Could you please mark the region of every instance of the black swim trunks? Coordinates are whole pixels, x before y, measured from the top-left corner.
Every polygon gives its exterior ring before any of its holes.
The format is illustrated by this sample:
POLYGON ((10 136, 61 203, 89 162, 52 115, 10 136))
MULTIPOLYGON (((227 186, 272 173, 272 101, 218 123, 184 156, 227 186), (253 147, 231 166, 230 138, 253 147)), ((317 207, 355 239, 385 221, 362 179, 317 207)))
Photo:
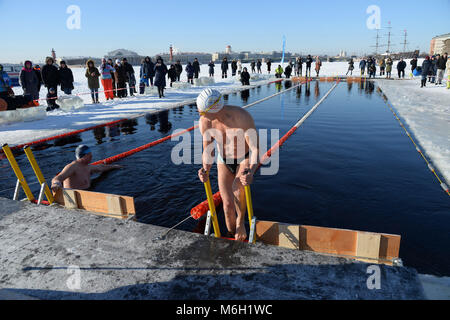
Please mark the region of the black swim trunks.
POLYGON ((237 173, 237 169, 240 163, 242 162, 249 157, 249 153, 251 152, 247 152, 247 153, 243 158, 237 159, 226 159, 222 157, 220 153, 218 153, 218 160, 225 164, 230 171, 235 175, 237 173))

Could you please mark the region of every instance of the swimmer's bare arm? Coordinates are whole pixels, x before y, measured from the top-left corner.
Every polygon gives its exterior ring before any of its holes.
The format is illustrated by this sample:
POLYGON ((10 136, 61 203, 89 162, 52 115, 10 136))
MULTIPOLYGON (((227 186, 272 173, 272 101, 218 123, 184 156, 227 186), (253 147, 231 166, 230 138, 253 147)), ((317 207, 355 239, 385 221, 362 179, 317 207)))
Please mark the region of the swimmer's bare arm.
POLYGON ((249 114, 248 122, 249 126, 245 133, 246 142, 249 147, 250 155, 249 168, 246 168, 248 172, 246 175, 242 175, 240 180, 241 180, 242 185, 246 186, 251 184, 253 180, 253 176, 258 168, 259 162, 259 154, 258 141, 258 137, 253 118, 249 114))
POLYGON ((96 173, 101 173, 116 169, 120 169, 124 167, 123 166, 117 165, 112 165, 101 164, 97 165, 90 165, 90 170, 91 174, 96 173))
POLYGON ((63 187, 63 182, 68 178, 74 174, 76 169, 76 163, 74 162, 65 166, 63 170, 57 175, 52 179, 51 185, 51 189, 55 192, 63 187))
POLYGON ((202 135, 203 146, 202 161, 202 168, 199 170, 198 175, 201 181, 204 183, 208 180, 209 176, 209 172, 212 166, 214 159, 215 154, 209 150, 209 146, 213 143, 214 139, 210 133, 209 129, 212 129, 211 121, 203 117, 200 118, 199 128, 202 135))

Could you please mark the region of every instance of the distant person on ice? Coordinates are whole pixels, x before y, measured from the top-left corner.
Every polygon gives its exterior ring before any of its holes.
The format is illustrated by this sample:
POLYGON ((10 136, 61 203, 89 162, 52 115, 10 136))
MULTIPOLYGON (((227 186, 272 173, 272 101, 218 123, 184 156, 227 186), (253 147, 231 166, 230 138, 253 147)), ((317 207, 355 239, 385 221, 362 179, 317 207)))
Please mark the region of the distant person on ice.
POLYGON ((105 58, 103 58, 100 66, 99 71, 101 75, 101 82, 104 90, 104 94, 107 101, 110 100, 114 100, 113 83, 111 73, 115 71, 113 67, 108 64, 105 58))
POLYGON ((126 97, 127 96, 126 83, 126 72, 125 68, 121 63, 119 59, 116 59, 116 64, 115 62, 114 69, 116 70, 115 74, 117 91, 117 97, 122 98, 126 97))
POLYGON ((432 64, 429 56, 427 56, 424 61, 422 65, 421 82, 421 88, 426 87, 427 77, 429 73, 431 68, 432 68, 432 64))
POLYGON ((180 77, 183 70, 180 60, 178 60, 175 65, 176 70, 177 74, 177 81, 180 81, 180 77))
POLYGON ((283 70, 283 69, 281 65, 277 65, 279 66, 275 69, 275 77, 278 78, 282 78, 283 70))
POLYGON ((362 58, 359 64, 360 70, 361 77, 362 76, 364 76, 365 72, 366 65, 366 61, 363 57, 363 60, 362 58))
POLYGON ((257 71, 260 75, 262 72, 261 68, 262 64, 262 63, 260 59, 258 59, 257 62, 257 71))
POLYGON ((296 59, 295 66, 295 72, 296 76, 301 76, 302 74, 302 67, 303 61, 301 57, 297 57, 296 59))
POLYGON ((89 59, 86 64, 86 69, 85 76, 88 80, 88 86, 91 92, 92 103, 94 104, 98 104, 99 103, 98 96, 99 86, 100 88, 99 80, 100 74, 99 70, 95 67, 93 60, 89 59))
POLYGON ((149 85, 153 86, 154 70, 154 64, 149 56, 147 56, 141 65, 140 72, 140 77, 148 88, 149 85))
POLYGON ((209 71, 209 77, 214 77, 214 71, 215 65, 213 61, 211 60, 209 64, 208 63, 209 71))
POLYGON ((354 69, 354 62, 352 58, 351 58, 349 62, 348 63, 349 67, 348 65, 348 70, 346 74, 347 75, 348 75, 349 71, 351 76, 354 69))
POLYGON ((388 59, 386 61, 386 78, 389 79, 391 78, 392 69, 393 65, 393 62, 391 58, 389 56, 388 59))
POLYGON ((292 68, 291 64, 288 64, 285 69, 284 73, 286 77, 286 78, 290 78, 292 73, 292 68))
POLYGON ((199 179, 204 183, 208 181, 210 172, 215 159, 215 149, 209 145, 217 143, 217 156, 218 184, 223 203, 226 225, 228 232, 227 236, 243 242, 247 236, 245 228, 245 218, 246 208, 244 187, 252 183, 254 174, 258 167, 258 139, 253 118, 246 110, 240 107, 224 105, 223 96, 216 90, 206 89, 197 97, 197 107, 200 114, 199 127, 203 140, 202 168, 198 172, 199 179), (229 139, 231 134, 234 139, 229 139))
POLYGON ((74 90, 74 86, 73 85, 74 79, 73 74, 71 69, 67 67, 67 65, 65 61, 61 61, 60 63, 59 74, 61 89, 65 94, 70 95, 72 94, 72 90, 74 90))
POLYGON ((401 58, 397 65, 398 75, 399 78, 404 78, 405 75, 406 63, 403 59, 404 58, 401 58))
POLYGON ((174 81, 175 83, 177 76, 175 66, 173 63, 168 70, 167 74, 170 81, 170 86, 171 88, 174 81))
POLYGON ((411 69, 411 73, 413 73, 415 69, 416 69, 418 64, 418 60, 416 56, 414 56, 414 58, 410 61, 411 69))
POLYGON ((90 188, 91 182, 91 175, 95 173, 101 173, 116 169, 123 168, 118 165, 90 165, 92 158, 92 154, 90 148, 84 144, 77 147, 75 152, 76 160, 65 166, 63 170, 56 176, 52 179, 51 188, 55 193, 60 188, 71 189, 86 190, 90 188))
POLYGON ((436 85, 441 85, 445 72, 446 66, 448 59, 448 55, 449 54, 445 53, 443 55, 438 58, 436 63, 437 71, 437 76, 436 85))
POLYGON ((159 98, 165 97, 164 96, 164 91, 166 84, 166 82, 165 77, 168 71, 167 67, 164 63, 162 58, 158 57, 154 68, 155 72, 155 81, 154 83, 156 87, 158 87, 159 98))
POLYGON ((255 70, 256 62, 253 60, 251 63, 251 72, 253 73, 257 72, 255 70))
POLYGON ((267 62, 266 65, 267 63, 267 69, 269 75, 271 71, 271 61, 269 58, 267 62))
POLYGON ((186 66, 185 70, 187 74, 187 81, 188 83, 193 84, 194 70, 193 66, 192 66, 191 62, 188 62, 187 66, 186 66))
POLYGON ((20 73, 19 79, 24 93, 24 95, 30 95, 32 100, 35 100, 39 99, 39 94, 38 90, 39 80, 37 76, 32 67, 32 62, 30 61, 25 61, 24 66, 20 73))
POLYGON ((192 65, 194 69, 194 78, 198 79, 199 78, 200 68, 200 64, 197 58, 195 58, 193 63, 192 64, 192 65))
POLYGON ((122 66, 124 67, 126 75, 126 82, 128 83, 130 96, 134 96, 134 93, 137 93, 135 86, 136 86, 136 81, 134 69, 131 64, 129 64, 126 58, 122 58, 122 66))
POLYGON ((308 55, 306 61, 306 71, 305 76, 308 77, 308 76, 311 77, 311 67, 313 60, 311 56, 312 55, 308 55))
POLYGON ((242 85, 250 85, 250 73, 249 75, 248 71, 246 67, 244 67, 242 72, 241 73, 241 81, 242 85))
POLYGON ((54 65, 54 61, 52 57, 47 57, 46 59, 46 63, 43 67, 41 71, 43 84, 47 89, 48 90, 51 88, 55 89, 57 94, 57 87, 60 83, 58 68, 54 65))
POLYGON ((319 75, 322 63, 319 57, 320 56, 317 56, 315 61, 315 65, 316 77, 319 77, 319 75))
POLYGON ((236 74, 237 68, 237 63, 236 59, 233 59, 231 63, 232 74, 233 78, 236 74))
POLYGON ((224 57, 222 62, 221 65, 222 75, 222 79, 225 78, 227 78, 227 73, 229 66, 228 67, 228 62, 227 57, 224 57))

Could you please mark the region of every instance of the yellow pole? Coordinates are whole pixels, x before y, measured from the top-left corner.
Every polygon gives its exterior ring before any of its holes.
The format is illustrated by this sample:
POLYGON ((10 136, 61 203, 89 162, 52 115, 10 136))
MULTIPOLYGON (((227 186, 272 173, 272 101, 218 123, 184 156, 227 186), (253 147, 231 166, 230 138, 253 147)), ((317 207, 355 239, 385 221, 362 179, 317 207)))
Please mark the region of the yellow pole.
POLYGON ((209 178, 208 181, 204 183, 206 193, 212 220, 215 236, 216 238, 220 238, 221 236, 215 207, 213 199, 212 191, 210 183, 210 182, 209 178))
POLYGON ((45 183, 45 187, 44 192, 50 204, 52 204, 54 201, 53 195, 48 186, 46 183, 45 179, 38 165, 30 147, 26 146, 25 148, 24 146, 24 151, 36 175, 41 186, 44 182, 45 183))
POLYGON ((2 148, 12 168, 22 187, 29 201, 31 201, 35 200, 35 199, 22 173, 8 144, 4 144, 2 148))
POLYGON ((253 210, 251 193, 250 186, 248 185, 244 187, 245 191, 245 192, 247 207, 249 222, 250 229, 252 227, 251 222, 252 224, 253 214, 253 210))

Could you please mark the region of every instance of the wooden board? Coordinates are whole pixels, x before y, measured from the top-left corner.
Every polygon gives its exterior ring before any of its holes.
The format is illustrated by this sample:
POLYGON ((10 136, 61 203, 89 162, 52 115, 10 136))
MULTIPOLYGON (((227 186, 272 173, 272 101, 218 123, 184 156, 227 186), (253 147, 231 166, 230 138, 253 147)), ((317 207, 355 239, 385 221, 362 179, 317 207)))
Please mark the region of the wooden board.
POLYGON ((55 202, 68 208, 76 208, 99 213, 103 213, 107 216, 112 216, 120 218, 126 218, 130 215, 134 215, 135 213, 134 198, 126 196, 114 195, 102 193, 71 189, 66 189, 60 190, 54 194, 55 202))
POLYGON ((342 229, 299 225, 288 225, 275 222, 265 221, 257 221, 256 226, 256 232, 257 240, 266 244, 281 246, 289 248, 296 248, 297 235, 298 233, 298 249, 333 255, 355 257, 363 261, 370 261, 363 258, 372 258, 371 262, 385 263, 390 264, 387 260, 391 260, 399 257, 400 242, 401 236, 397 235, 374 233, 342 229))

